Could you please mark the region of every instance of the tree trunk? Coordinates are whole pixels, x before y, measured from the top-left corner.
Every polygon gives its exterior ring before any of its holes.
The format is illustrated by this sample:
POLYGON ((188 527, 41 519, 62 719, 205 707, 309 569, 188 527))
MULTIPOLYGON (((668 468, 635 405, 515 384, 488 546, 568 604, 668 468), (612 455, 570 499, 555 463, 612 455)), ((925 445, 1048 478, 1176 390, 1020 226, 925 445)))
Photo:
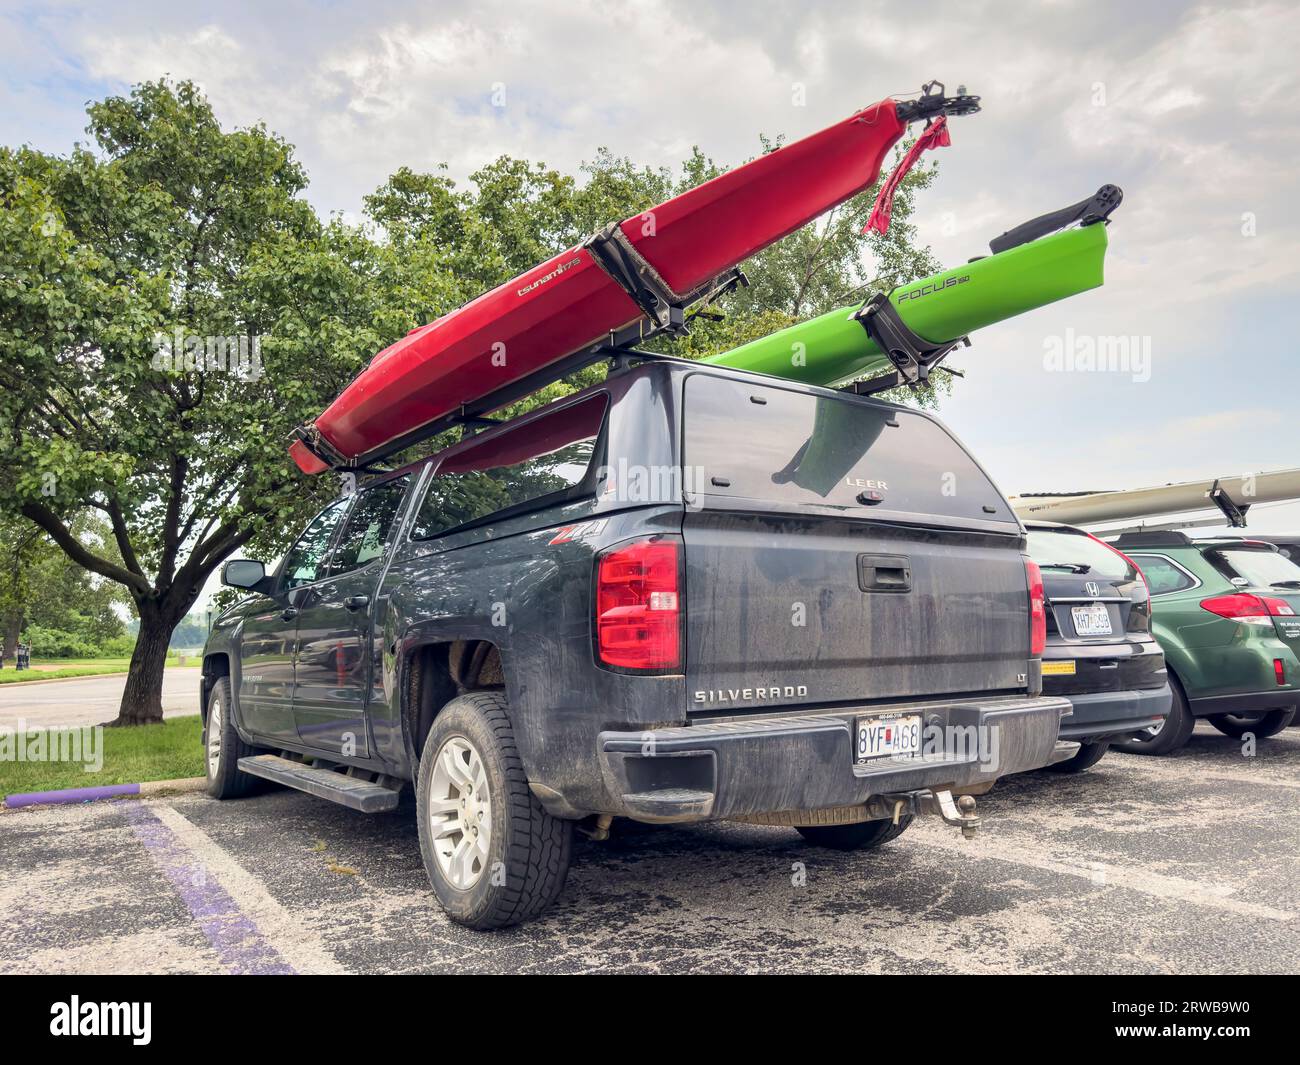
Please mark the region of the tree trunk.
POLYGON ((156 602, 137 602, 140 625, 117 718, 107 725, 118 726, 159 723, 163 720, 162 703, 162 684, 169 642, 178 619, 172 612, 159 607, 156 602))
POLYGON ((21 611, 16 611, 4 619, 3 640, 3 649, 0 653, 0 659, 8 663, 16 663, 17 646, 21 633, 23 619, 21 611))

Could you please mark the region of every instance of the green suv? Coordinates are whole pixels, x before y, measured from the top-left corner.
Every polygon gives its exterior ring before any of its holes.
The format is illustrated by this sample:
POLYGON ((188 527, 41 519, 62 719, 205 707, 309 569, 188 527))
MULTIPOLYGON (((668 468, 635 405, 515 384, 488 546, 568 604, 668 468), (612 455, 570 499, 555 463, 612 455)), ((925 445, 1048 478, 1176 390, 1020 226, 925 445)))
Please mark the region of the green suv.
POLYGON ((1135 734, 1111 746, 1135 753, 1164 754, 1184 746, 1198 718, 1206 718, 1224 734, 1239 738, 1250 732, 1260 738, 1274 735, 1291 724, 1300 698, 1300 567, 1267 542, 1237 538, 1191 540, 1184 532, 1125 533, 1111 542, 1139 565, 1149 584, 1153 607, 1151 627, 1164 652, 1174 699, 1164 724, 1135 734))

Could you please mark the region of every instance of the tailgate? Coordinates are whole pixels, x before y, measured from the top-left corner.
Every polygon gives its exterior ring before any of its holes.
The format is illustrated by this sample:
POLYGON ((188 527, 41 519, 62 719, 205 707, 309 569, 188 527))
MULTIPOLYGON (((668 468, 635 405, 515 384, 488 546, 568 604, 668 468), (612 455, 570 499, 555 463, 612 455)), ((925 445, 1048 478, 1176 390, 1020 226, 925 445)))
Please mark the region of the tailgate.
POLYGON ((1276 630, 1280 639, 1287 643, 1293 653, 1300 659, 1300 593, 1292 591, 1284 591, 1275 589, 1269 593, 1271 599, 1276 600, 1271 609, 1276 630), (1292 612, 1289 616, 1275 603, 1284 603, 1292 612))
POLYGON ((854 398, 835 398, 697 374, 687 380, 684 455, 696 487, 685 515, 687 684, 692 710, 713 712, 782 705, 960 695, 1025 689, 1029 645, 1028 594, 1018 525, 1001 494, 949 433, 928 416, 854 398))

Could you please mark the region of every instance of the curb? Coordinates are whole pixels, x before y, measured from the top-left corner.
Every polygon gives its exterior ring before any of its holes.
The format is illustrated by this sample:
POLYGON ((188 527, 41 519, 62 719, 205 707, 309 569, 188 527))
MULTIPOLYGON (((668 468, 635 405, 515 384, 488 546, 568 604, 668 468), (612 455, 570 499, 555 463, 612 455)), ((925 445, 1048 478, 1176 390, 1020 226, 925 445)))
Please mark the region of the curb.
POLYGON ((5 809, 17 809, 41 805, 74 804, 131 796, 157 796, 190 793, 204 790, 208 784, 205 777, 167 780, 55 790, 51 791, 8 795, 2 804, 5 809))

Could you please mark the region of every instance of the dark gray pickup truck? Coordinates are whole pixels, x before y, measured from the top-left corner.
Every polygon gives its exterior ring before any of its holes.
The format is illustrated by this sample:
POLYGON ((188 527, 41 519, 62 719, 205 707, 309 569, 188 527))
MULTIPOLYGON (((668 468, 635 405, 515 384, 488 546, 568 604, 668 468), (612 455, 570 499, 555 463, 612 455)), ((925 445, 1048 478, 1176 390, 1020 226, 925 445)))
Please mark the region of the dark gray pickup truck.
POLYGON ((253 593, 217 619, 205 650, 202 693, 210 793, 221 799, 247 793, 262 777, 371 813, 396 808, 403 786, 413 782, 423 858, 435 892, 452 919, 479 929, 511 924, 539 913, 562 891, 574 829, 603 840, 616 816, 654 823, 728 819, 795 828, 814 844, 846 849, 873 847, 898 836, 918 813, 934 813, 971 835, 978 823, 974 797, 1002 776, 1046 765, 1078 750, 1057 740, 1068 700, 1040 696, 1045 617, 1040 573, 1025 555, 1026 533, 987 474, 934 417, 889 403, 670 358, 629 360, 598 385, 471 436, 430 458, 373 478, 317 515, 273 572, 248 559, 226 564, 224 582, 253 593))

